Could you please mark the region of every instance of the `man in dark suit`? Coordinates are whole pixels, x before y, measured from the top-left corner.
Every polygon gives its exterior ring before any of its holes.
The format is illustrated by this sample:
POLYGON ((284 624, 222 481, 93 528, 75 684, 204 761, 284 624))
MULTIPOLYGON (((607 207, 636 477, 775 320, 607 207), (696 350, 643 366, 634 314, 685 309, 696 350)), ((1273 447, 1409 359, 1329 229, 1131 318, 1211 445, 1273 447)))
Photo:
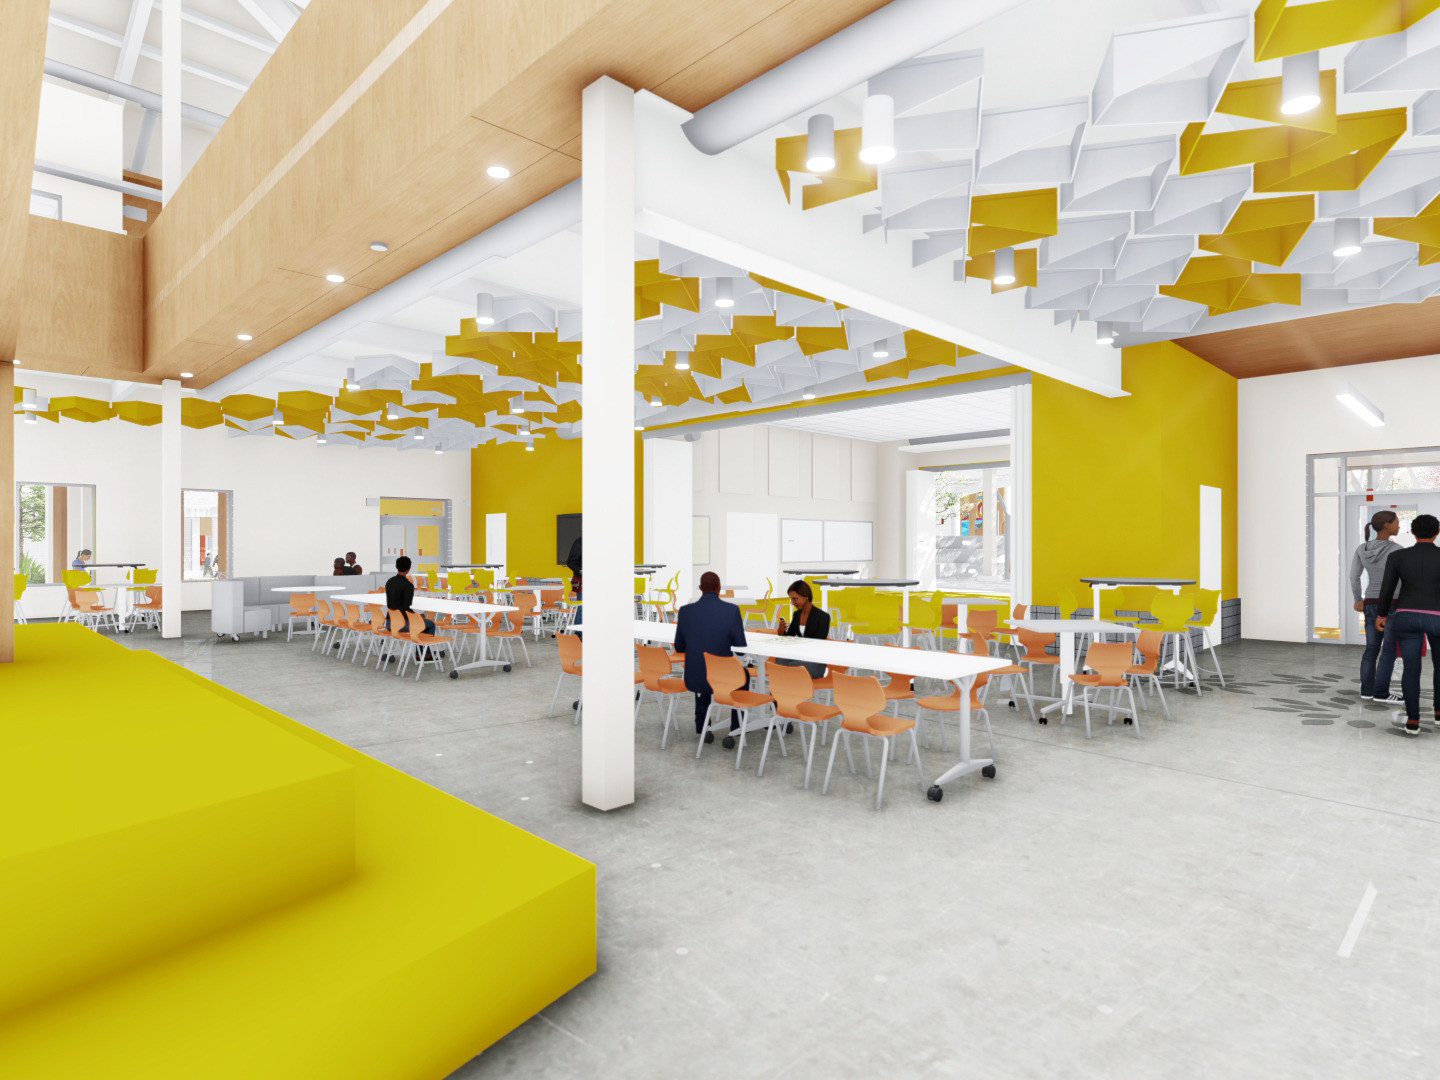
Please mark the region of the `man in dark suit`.
MULTIPOLYGON (((685 655, 684 678, 686 687, 696 695, 695 722, 697 734, 702 730, 713 696, 706 675, 704 654, 729 656, 733 647, 745 647, 746 640, 741 613, 738 607, 720 599, 721 581, 715 572, 705 572, 700 579, 701 596, 697 601, 681 606, 678 615, 674 649, 685 655)), ((722 743, 727 750, 735 745, 734 736, 726 736, 722 743)), ((732 711, 731 731, 739 726, 739 715, 732 711)), ((705 742, 713 742, 713 733, 706 732, 705 742)))

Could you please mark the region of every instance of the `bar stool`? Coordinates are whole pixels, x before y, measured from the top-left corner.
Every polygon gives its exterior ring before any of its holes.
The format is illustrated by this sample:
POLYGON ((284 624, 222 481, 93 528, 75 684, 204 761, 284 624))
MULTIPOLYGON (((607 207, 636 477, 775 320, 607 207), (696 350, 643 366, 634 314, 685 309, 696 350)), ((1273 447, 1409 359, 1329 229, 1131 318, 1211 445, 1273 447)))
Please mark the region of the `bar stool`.
POLYGON ((1214 663, 1213 669, 1202 669, 1196 664, 1197 688, 1199 675, 1214 673, 1219 679, 1221 687, 1225 687, 1225 682, 1218 658, 1214 651, 1215 643, 1210 632, 1218 613, 1220 600, 1220 590, 1208 590, 1200 589, 1195 594, 1194 604, 1199 616, 1186 623, 1189 628, 1202 630, 1202 646, 1214 663))

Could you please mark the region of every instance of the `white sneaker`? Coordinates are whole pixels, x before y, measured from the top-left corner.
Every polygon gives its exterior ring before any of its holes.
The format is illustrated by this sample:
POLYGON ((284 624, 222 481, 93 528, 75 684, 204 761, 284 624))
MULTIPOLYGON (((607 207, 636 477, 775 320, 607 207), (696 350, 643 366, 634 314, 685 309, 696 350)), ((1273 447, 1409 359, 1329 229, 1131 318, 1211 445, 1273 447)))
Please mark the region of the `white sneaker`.
POLYGON ((1403 697, 1392 693, 1386 697, 1373 697, 1372 700, 1378 703, 1390 705, 1403 705, 1404 701, 1403 697))

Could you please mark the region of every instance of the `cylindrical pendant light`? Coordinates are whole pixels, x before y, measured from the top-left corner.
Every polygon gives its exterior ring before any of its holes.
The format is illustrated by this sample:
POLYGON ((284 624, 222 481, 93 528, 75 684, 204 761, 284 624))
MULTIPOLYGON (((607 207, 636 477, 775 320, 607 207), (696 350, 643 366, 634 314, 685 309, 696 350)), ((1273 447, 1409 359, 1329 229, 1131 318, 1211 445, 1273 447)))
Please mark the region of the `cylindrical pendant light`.
POLYGON ((687 351, 678 351, 675 355, 674 366, 676 370, 684 371, 690 369, 690 361, 689 363, 690 353, 687 351))
POLYGON ((809 118, 807 132, 806 157, 806 170, 811 173, 823 173, 835 168, 835 130, 833 117, 827 114, 815 114, 809 118))
POLYGON ((35 424, 39 421, 37 415, 33 412, 26 412, 23 418, 23 422, 27 424, 35 424))
POLYGON ((1318 51, 1284 57, 1282 61, 1282 93, 1281 112, 1286 115, 1297 115, 1311 111, 1320 104, 1320 59, 1318 51))
POLYGON ((1096 344, 1099 346, 1107 346, 1113 344, 1115 338, 1113 326, 1110 322, 1097 322, 1096 334, 1096 344))
POLYGON ((891 161, 896 155, 894 132, 894 100, 888 95, 878 94, 868 96, 862 104, 862 131, 860 159, 869 164, 881 164, 891 161))
POLYGON ((493 313, 493 294, 485 293, 478 293, 476 299, 476 324, 484 326, 493 325, 495 320, 493 313))
POLYGON ((355 376, 355 368, 351 367, 346 370, 344 389, 350 391, 354 391, 359 389, 355 376))
POLYGON ((714 303, 716 307, 727 308, 734 306, 734 287, 732 278, 716 278, 714 303))
POLYGON ((37 399, 35 390, 32 388, 24 388, 20 405, 22 410, 33 410, 37 409, 37 399))
POLYGON ((872 348, 872 354, 875 359, 883 359, 888 358, 890 354, 888 337, 875 342, 872 348))
POLYGON ((1343 218, 1335 220, 1333 255, 1342 258, 1357 254, 1361 249, 1361 245, 1369 230, 1367 218, 1343 218))
POLYGON ((1015 268, 1015 254, 1013 248, 1001 248, 994 253, 994 272, 992 280, 995 285, 1010 285, 1016 282, 1015 268))

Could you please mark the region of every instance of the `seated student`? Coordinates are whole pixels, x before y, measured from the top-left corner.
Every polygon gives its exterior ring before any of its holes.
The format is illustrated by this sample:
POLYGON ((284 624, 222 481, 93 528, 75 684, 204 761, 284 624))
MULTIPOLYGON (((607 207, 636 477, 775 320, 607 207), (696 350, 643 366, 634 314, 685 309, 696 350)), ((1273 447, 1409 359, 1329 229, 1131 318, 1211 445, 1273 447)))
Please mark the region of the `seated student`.
POLYGON ((75 558, 72 562, 72 569, 85 569, 86 565, 92 558, 92 553, 90 549, 81 549, 75 558))
POLYGON ((363 568, 355 561, 357 557, 355 552, 351 551, 346 553, 344 563, 344 573, 351 575, 359 575, 363 572, 363 568))
MULTIPOLYGON (((411 606, 415 591, 413 583, 407 577, 412 564, 410 558, 402 555, 395 560, 396 574, 386 581, 385 590, 387 614, 385 624, 386 629, 390 629, 388 611, 393 610, 405 613, 405 625, 401 628, 405 632, 411 631, 409 614, 416 614, 411 606)), ((421 615, 424 625, 424 633, 433 634, 435 630, 435 622, 421 615)))
POLYGON ((334 560, 332 576, 346 576, 348 572, 345 568, 344 557, 336 557, 334 560))
MULTIPOLYGON (((814 639, 827 639, 831 621, 827 612, 813 605, 813 591, 805 580, 796 580, 788 589, 789 598, 795 609, 795 617, 788 622, 783 616, 777 619, 776 629, 779 634, 789 636, 801 636, 814 639)), ((776 662, 789 666, 804 666, 813 679, 823 677, 827 668, 823 663, 805 662, 781 658, 776 662)))

